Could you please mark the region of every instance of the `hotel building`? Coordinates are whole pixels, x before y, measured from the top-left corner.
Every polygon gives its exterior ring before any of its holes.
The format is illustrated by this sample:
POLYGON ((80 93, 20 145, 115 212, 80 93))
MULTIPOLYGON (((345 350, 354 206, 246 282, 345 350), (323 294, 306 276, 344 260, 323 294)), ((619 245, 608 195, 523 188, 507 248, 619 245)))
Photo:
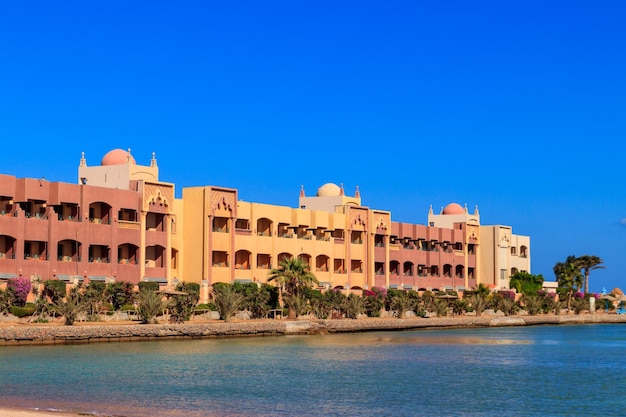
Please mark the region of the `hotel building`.
POLYGON ((64 280, 73 283, 84 280, 140 282, 152 281, 168 287, 182 281, 201 283, 205 297, 211 285, 217 282, 266 282, 268 274, 283 258, 300 257, 307 261, 323 289, 359 290, 378 287, 416 290, 471 289, 482 283, 496 289, 508 288, 508 278, 516 271, 530 272, 530 237, 513 234, 510 226, 482 226, 477 207, 473 213, 455 203, 449 204, 436 215, 430 207, 426 225, 394 222, 390 211, 363 206, 359 188, 349 197, 341 186, 325 183, 310 197, 301 188, 297 208, 239 201, 237 189, 211 186, 183 188, 181 199, 175 198, 174 184, 160 181, 156 158, 153 154, 149 165, 139 165, 129 151, 115 149, 106 154, 98 165, 88 166, 85 156, 81 156, 76 184, 0 175, 0 279, 22 276, 64 280))

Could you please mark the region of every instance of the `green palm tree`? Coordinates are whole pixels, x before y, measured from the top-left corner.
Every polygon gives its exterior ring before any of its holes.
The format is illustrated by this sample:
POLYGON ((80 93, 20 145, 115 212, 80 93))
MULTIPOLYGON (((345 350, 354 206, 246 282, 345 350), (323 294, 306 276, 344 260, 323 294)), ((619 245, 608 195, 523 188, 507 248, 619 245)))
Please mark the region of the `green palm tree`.
POLYGON ((348 318, 355 319, 365 311, 365 299, 361 296, 352 293, 347 296, 344 306, 344 310, 348 318))
MULTIPOLYGON (((275 281, 287 300, 295 296, 299 296, 306 288, 310 287, 314 284, 318 284, 318 281, 311 271, 307 262, 300 258, 285 258, 279 262, 278 267, 272 269, 269 273, 268 281, 275 281)), ((291 303, 287 303, 288 311, 288 318, 292 319, 296 319, 296 310, 291 303)))
POLYGON ((221 317, 227 324, 231 319, 244 303, 244 295, 237 293, 233 285, 224 283, 220 283, 214 286, 213 298, 221 317))
POLYGON ((579 290, 583 283, 583 276, 577 262, 577 258, 573 256, 568 256, 566 262, 558 262, 553 268, 559 287, 564 289, 567 294, 567 304, 568 312, 571 311, 571 301, 574 291, 575 290, 579 290))
POLYGON ((604 268, 602 259, 596 256, 588 255, 584 255, 577 258, 576 263, 580 269, 584 270, 584 292, 588 294, 589 277, 591 269, 592 270, 604 268))

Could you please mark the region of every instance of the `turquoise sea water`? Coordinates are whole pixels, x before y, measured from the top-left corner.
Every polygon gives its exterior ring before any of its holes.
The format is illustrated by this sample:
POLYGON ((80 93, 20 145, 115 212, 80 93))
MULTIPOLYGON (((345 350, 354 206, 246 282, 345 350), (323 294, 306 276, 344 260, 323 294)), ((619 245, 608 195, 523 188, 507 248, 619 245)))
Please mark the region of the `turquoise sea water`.
POLYGON ((0 404, 30 408, 67 410, 105 415, 146 417, 265 416, 478 416, 620 416, 626 414, 626 325, 600 324, 362 333, 354 334, 146 342, 104 343, 85 345, 14 347, 0 348, 0 404))

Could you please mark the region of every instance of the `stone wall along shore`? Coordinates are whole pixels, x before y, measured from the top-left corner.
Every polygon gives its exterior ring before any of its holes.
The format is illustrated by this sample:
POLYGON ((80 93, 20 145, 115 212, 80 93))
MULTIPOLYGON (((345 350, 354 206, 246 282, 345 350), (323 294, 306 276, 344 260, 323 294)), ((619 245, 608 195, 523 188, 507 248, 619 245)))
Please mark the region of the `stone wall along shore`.
POLYGON ((72 326, 65 326, 58 324, 13 324, 0 327, 0 346, 41 345, 161 340, 198 339, 204 338, 266 336, 305 335, 376 331, 390 331, 507 326, 544 325, 610 323, 626 323, 626 315, 606 314, 584 314, 582 315, 553 315, 494 317, 490 316, 475 317, 471 316, 431 318, 375 318, 327 320, 255 320, 235 321, 227 323, 220 321, 209 321, 200 323, 188 322, 181 324, 141 324, 83 323, 72 326))

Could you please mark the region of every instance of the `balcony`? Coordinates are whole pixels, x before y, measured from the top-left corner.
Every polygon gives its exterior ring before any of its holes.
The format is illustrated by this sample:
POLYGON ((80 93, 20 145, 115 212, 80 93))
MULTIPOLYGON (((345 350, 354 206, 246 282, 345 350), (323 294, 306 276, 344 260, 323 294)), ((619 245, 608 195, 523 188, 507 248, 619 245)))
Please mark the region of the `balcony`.
POLYGON ((90 263, 110 263, 110 258, 106 257, 92 257, 88 259, 90 263))
POLYGON ((33 254, 25 254, 24 257, 25 260, 40 260, 44 261, 48 260, 48 256, 47 255, 33 254))
POLYGON ((76 261, 79 262, 81 261, 81 257, 74 257, 66 255, 60 255, 62 256, 58 256, 57 260, 61 262, 72 262, 76 261))
POLYGON ((28 212, 25 212, 25 217, 27 218, 47 220, 48 218, 49 217, 45 214, 35 213, 28 212))
POLYGON ((140 230, 140 223, 138 222, 131 221, 119 220, 118 223, 118 228, 125 229, 136 230, 140 230))
POLYGON ((76 216, 64 216, 60 214, 58 216, 58 220, 61 221, 71 221, 78 222, 81 220, 80 217, 76 216))

